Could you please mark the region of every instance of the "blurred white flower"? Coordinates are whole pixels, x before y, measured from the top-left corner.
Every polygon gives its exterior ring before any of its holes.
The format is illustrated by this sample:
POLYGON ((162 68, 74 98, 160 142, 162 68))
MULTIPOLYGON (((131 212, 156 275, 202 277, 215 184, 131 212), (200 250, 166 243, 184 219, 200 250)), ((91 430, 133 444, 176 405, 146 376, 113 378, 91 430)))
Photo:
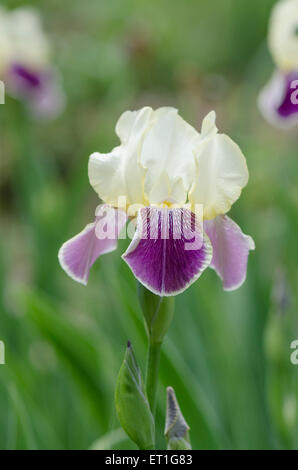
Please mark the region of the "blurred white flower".
POLYGON ((277 66, 282 71, 289 72, 293 70, 298 70, 298 0, 282 0, 276 4, 272 11, 269 26, 269 33, 268 38, 269 48, 277 66))

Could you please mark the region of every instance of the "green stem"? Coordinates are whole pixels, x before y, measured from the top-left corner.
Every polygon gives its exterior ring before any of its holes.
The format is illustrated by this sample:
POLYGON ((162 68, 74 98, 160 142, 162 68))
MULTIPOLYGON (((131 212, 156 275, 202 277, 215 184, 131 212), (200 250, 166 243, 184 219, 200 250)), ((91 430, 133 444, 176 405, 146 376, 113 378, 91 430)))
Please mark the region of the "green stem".
POLYGON ((160 358, 161 348, 162 342, 156 343, 151 342, 149 337, 149 346, 147 368, 146 384, 147 390, 147 394, 150 406, 153 416, 155 416, 156 402, 156 396, 158 380, 158 374, 160 358))

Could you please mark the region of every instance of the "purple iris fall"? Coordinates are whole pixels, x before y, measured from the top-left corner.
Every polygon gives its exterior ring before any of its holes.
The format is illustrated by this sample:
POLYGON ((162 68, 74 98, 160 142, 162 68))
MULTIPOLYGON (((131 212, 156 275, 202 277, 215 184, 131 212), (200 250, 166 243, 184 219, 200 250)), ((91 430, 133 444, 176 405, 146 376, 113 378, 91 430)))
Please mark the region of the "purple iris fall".
POLYGON ((212 267, 222 279, 225 290, 234 290, 245 281, 249 251, 255 248, 252 238, 244 234, 236 223, 226 215, 248 181, 248 172, 245 159, 240 149, 228 136, 218 133, 215 123, 215 112, 209 113, 203 121, 200 133, 183 120, 174 108, 160 108, 154 111, 149 106, 136 111, 128 111, 122 114, 116 126, 116 131, 121 143, 108 154, 93 153, 89 158, 89 182, 103 202, 96 210, 95 220, 80 233, 64 244, 59 251, 59 258, 62 268, 76 281, 87 284, 90 268, 99 256, 116 249, 118 238, 127 222, 135 227, 130 244, 122 257, 138 280, 153 293, 162 296, 171 296, 182 292, 196 280, 208 266, 212 267))
POLYGON ((272 13, 269 26, 269 38, 268 36, 269 48, 277 68, 274 72, 270 81, 261 92, 259 98, 259 106, 262 113, 269 122, 279 127, 290 127, 294 125, 298 122, 298 0, 282 0, 274 6, 272 13))
POLYGON ((24 102, 32 115, 37 118, 52 118, 58 115, 62 110, 64 106, 65 99, 58 72, 50 63, 50 46, 47 38, 42 30, 40 17, 34 9, 30 8, 21 8, 10 11, 0 8, 0 77, 4 84, 8 93, 24 102))

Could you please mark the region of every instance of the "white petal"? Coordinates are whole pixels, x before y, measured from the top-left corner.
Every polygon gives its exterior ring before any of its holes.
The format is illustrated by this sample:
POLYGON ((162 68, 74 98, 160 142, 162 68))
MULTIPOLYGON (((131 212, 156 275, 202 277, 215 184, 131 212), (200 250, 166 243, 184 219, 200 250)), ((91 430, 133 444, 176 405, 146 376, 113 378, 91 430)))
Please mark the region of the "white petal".
POLYGON ((197 164, 197 177, 189 195, 189 199, 192 205, 199 204, 203 204, 204 216, 205 219, 212 219, 218 215, 228 212, 231 206, 239 198, 242 188, 248 183, 248 172, 245 158, 240 149, 229 137, 223 134, 209 133, 210 138, 203 138, 195 153, 197 164))
MULTIPOLYGON (((143 146, 141 156, 141 163, 147 170, 145 181, 145 191, 151 203, 150 197, 151 191, 158 192, 164 192, 164 187, 156 188, 157 184, 163 185, 163 174, 167 175, 169 179, 169 188, 167 196, 169 199, 173 198, 173 191, 178 179, 182 180, 179 186, 184 188, 177 202, 184 203, 186 200, 188 190, 192 182, 195 168, 195 163, 193 151, 196 144, 199 139, 199 133, 179 116, 177 110, 173 108, 160 108, 154 112, 154 123, 146 135, 143 146)), ((177 190, 175 195, 177 198, 177 190)))
POLYGON ((139 162, 139 157, 145 133, 150 124, 150 120, 153 112, 151 108, 146 107, 138 111, 133 112, 129 111, 124 113, 120 118, 116 126, 116 131, 121 140, 122 145, 114 148, 110 154, 105 154, 95 153, 90 156, 88 172, 89 174, 90 183, 103 201, 117 207, 118 197, 125 196, 127 199, 127 204, 140 204, 144 203, 143 185, 144 174, 144 170, 139 162))
POLYGON ((201 134, 202 138, 210 138, 217 134, 218 130, 216 126, 216 115, 215 111, 212 111, 208 113, 208 114, 204 119, 202 123, 201 134))
POLYGON ((157 180, 151 190, 148 196, 148 200, 150 201, 150 204, 160 204, 161 202, 176 203, 178 201, 185 202, 185 189, 181 178, 177 177, 175 181, 171 181, 167 173, 164 171, 157 180))
POLYGON ((298 23, 298 4, 297 0, 285 0, 278 2, 272 11, 269 28, 269 34, 268 41, 270 50, 276 63, 279 68, 285 71, 289 71, 294 69, 298 69, 298 37, 297 33, 298 23))
POLYGON ((121 160, 123 157, 123 147, 119 146, 112 150, 112 152, 108 154, 101 154, 97 152, 92 154, 89 159, 88 171, 90 183, 101 199, 108 204, 115 206, 117 205, 119 195, 125 195, 126 192, 123 178, 120 170, 121 166, 121 160))
POLYGON ((136 132, 136 124, 138 123, 142 129, 143 123, 143 119, 139 119, 145 116, 145 120, 152 114, 153 110, 149 107, 145 107, 141 109, 136 111, 125 111, 120 117, 117 122, 115 130, 122 144, 124 144, 128 142, 131 136, 132 131, 136 132))

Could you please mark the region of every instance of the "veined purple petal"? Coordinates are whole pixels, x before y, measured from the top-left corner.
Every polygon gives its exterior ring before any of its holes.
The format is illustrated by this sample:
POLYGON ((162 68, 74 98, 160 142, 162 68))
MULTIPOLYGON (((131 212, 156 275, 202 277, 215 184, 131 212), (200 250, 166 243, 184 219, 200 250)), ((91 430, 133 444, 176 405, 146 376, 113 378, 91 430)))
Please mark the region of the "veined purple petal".
POLYGON ((117 247, 117 239, 122 229, 126 222, 126 216, 125 212, 103 205, 97 209, 95 222, 87 225, 80 233, 63 244, 59 251, 58 257, 61 267, 65 270, 67 274, 75 280, 85 285, 87 284, 90 270, 92 266, 99 256, 114 251, 117 247), (101 224, 103 217, 108 226, 112 228, 105 237, 97 238, 98 224, 101 224))
POLYGON ((208 238, 203 232, 202 227, 197 221, 195 215, 187 209, 176 208, 172 209, 164 208, 147 207, 141 209, 138 213, 137 228, 133 239, 127 250, 122 256, 131 269, 136 278, 146 287, 154 293, 161 296, 171 296, 182 292, 196 280, 210 263, 212 256, 212 248, 208 238))
POLYGON ((270 81, 260 94, 259 99, 259 107, 265 118, 270 122, 280 127, 290 127, 296 124, 298 120, 298 71, 294 71, 288 74, 284 74, 279 71, 275 71, 270 81))
POLYGON ((213 249, 213 258, 210 266, 214 269, 223 281, 223 286, 225 290, 234 290, 241 286, 246 279, 247 264, 249 251, 255 248, 253 239, 249 236, 243 234, 239 226, 231 219, 227 216, 221 215, 212 220, 204 222, 204 228, 211 242, 213 249))

